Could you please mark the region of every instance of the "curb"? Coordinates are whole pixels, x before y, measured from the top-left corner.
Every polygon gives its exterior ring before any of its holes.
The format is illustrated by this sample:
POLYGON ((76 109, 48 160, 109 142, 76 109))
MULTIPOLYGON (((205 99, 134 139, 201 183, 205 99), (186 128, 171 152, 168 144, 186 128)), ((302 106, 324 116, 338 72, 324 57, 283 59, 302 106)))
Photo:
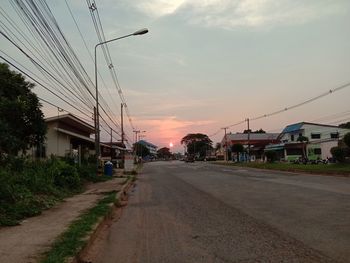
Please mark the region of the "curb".
POLYGON ((87 235, 82 241, 85 243, 79 250, 79 252, 77 252, 76 256, 67 258, 64 262, 67 263, 86 263, 88 262, 81 260, 81 256, 84 252, 85 251, 89 249, 89 248, 96 238, 97 235, 101 228, 107 220, 111 218, 113 211, 119 207, 121 201, 125 201, 127 194, 129 190, 134 184, 132 178, 129 178, 126 183, 122 186, 121 190, 117 193, 116 198, 116 202, 114 203, 109 204, 109 210, 107 214, 99 219, 95 225, 93 226, 91 230, 87 235))

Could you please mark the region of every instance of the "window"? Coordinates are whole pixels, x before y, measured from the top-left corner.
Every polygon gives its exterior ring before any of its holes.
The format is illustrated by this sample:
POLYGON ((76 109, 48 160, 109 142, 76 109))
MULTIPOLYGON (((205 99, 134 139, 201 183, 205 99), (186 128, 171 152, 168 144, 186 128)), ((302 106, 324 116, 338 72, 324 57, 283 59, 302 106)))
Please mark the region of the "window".
POLYGON ((294 141, 294 135, 292 133, 291 137, 291 141, 294 141))
POLYGON ((339 133, 337 132, 333 133, 331 133, 330 136, 330 138, 334 139, 339 138, 339 133))
POLYGON ((314 154, 316 154, 320 155, 321 153, 321 148, 315 148, 314 150, 314 154))
POLYGON ((289 148, 291 149, 286 149, 287 156, 288 155, 303 155, 303 150, 301 149, 293 148, 289 148))
POLYGON ((311 133, 311 139, 320 139, 321 138, 321 134, 319 133, 311 133))

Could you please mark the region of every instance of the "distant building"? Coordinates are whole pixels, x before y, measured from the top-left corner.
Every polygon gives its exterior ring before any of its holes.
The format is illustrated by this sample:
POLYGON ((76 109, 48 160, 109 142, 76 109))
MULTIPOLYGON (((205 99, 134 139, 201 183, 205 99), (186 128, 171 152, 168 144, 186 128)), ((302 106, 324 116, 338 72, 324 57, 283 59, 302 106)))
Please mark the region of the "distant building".
MULTIPOLYGON (((225 150, 226 144, 230 153, 231 151, 231 147, 235 144, 242 144, 246 151, 250 147, 250 159, 253 161, 257 160, 258 161, 262 161, 264 157, 264 149, 266 145, 271 144, 275 144, 280 142, 279 138, 279 133, 250 133, 249 138, 247 133, 227 133, 227 138, 223 137, 221 144, 225 150)), ((237 158, 236 153, 231 153, 232 157, 236 159, 237 158)), ((246 159, 249 157, 243 154, 240 158, 246 159)))
POLYGON ((157 154, 157 150, 158 146, 155 145, 144 140, 139 140, 138 143, 144 146, 149 150, 151 155, 155 155, 157 154))
POLYGON ((330 152, 330 148, 337 146, 339 141, 346 133, 350 132, 350 129, 339 128, 338 126, 304 122, 299 122, 301 123, 292 124, 285 127, 279 136, 280 143, 266 146, 265 151, 275 151, 281 160, 292 161, 300 157, 306 157, 309 159, 325 159, 332 156, 330 152), (302 138, 307 137, 307 141, 302 142, 297 138, 302 138))

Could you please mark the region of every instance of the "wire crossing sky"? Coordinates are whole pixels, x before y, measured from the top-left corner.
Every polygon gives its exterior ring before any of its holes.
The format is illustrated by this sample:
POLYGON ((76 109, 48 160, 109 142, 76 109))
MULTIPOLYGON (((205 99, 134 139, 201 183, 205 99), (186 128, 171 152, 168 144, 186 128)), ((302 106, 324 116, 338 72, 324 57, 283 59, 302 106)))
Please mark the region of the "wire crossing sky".
POLYGON ((8 0, 2 2, 0 9, 0 54, 3 61, 8 61, 39 82, 35 91, 43 101, 45 116, 57 116, 57 108, 64 109, 93 122, 94 90, 94 62, 91 56, 95 45, 99 42, 132 33, 141 28, 147 28, 151 31, 145 36, 125 39, 103 47, 98 52, 98 68, 99 72, 102 140, 109 141, 108 131, 112 128, 114 137, 120 138, 120 104, 125 102, 128 140, 132 144, 132 129, 147 130, 145 139, 161 147, 174 143, 173 151, 182 151, 181 138, 190 133, 207 133, 215 143, 223 138, 223 127, 229 127, 228 132, 241 132, 247 128, 245 119, 250 118, 250 129, 279 132, 287 125, 304 121, 337 125, 349 120, 349 113, 350 39, 348 27, 350 23, 350 2, 342 0, 329 1, 259 0, 222 1, 218 0, 203 1, 123 0, 118 1, 106 0, 65 1, 41 0, 8 0))

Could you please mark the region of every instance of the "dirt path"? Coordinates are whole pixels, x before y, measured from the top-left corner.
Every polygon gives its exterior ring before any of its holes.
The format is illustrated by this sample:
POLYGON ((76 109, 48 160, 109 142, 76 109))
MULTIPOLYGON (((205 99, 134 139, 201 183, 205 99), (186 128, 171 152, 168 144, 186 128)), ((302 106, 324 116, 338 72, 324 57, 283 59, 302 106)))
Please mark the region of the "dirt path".
POLYGON ((118 178, 108 181, 89 185, 87 189, 84 193, 65 199, 65 201, 48 210, 43 212, 41 215, 24 220, 21 225, 12 227, 4 227, 0 228, 0 263, 28 263, 37 262, 41 254, 49 249, 52 243, 70 224, 74 220, 85 210, 93 206, 104 196, 102 193, 114 190, 120 190, 122 186, 121 183, 126 180, 123 178, 118 178))

